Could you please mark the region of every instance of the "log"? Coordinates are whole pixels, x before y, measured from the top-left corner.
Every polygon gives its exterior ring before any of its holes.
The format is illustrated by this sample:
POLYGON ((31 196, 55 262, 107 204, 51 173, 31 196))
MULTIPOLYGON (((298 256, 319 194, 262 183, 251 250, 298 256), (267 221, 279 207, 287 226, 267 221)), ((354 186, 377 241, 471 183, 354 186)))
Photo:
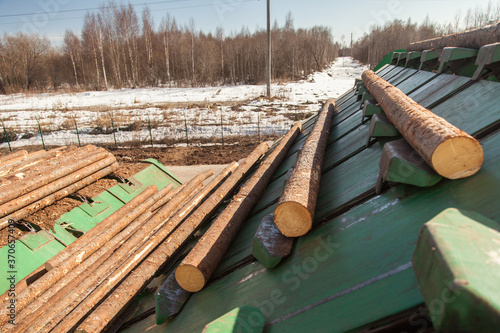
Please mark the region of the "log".
POLYGON ((285 136, 280 143, 266 159, 262 163, 255 173, 250 179, 240 190, 235 196, 232 201, 215 221, 209 229, 179 266, 176 270, 175 275, 178 284, 184 289, 191 292, 196 292, 202 289, 205 285, 221 260, 251 210, 258 201, 264 192, 266 187, 272 178, 277 168, 281 163, 287 154, 301 130, 301 124, 297 122, 285 136))
POLYGON ((0 162, 2 165, 2 166, 8 163, 11 163, 19 160, 25 158, 28 154, 26 150, 20 150, 15 152, 14 152, 4 156, 0 157, 0 162))
POLYGON ((400 90, 378 76, 373 71, 369 70, 364 72, 362 76, 363 82, 370 92, 377 100, 382 107, 388 118, 408 142, 435 171, 442 176, 451 179, 456 179, 468 177, 476 173, 481 167, 484 160, 484 155, 482 147, 476 139, 420 105, 407 96, 400 90))
POLYGON ((451 34, 426 40, 410 43, 408 51, 414 51, 435 50, 442 49, 446 47, 458 47, 478 49, 485 45, 495 43, 500 41, 500 22, 475 29, 468 30, 460 33, 451 34))
POLYGON ((201 182, 212 175, 214 171, 205 172, 186 185, 184 192, 194 194, 189 198, 183 197, 183 206, 176 213, 172 214, 179 205, 173 206, 167 209, 163 209, 142 227, 140 231, 130 239, 107 261, 97 271, 92 274, 93 279, 85 278, 83 283, 77 286, 76 291, 69 286, 73 295, 78 296, 67 306, 72 299, 66 293, 61 291, 61 297, 65 302, 61 305, 57 304, 61 309, 51 309, 44 317, 53 318, 49 321, 43 321, 37 320, 36 327, 43 327, 42 332, 50 330, 62 320, 54 331, 68 331, 86 314, 115 286, 157 246, 162 239, 157 236, 164 228, 175 228, 191 210, 195 208, 204 197, 209 194, 218 183, 235 167, 231 165, 224 170, 206 187, 200 190, 203 186, 201 182), (151 237, 158 228, 158 233, 151 237), (65 317, 72 309, 70 316, 65 317))
POLYGON ((81 148, 65 149, 58 148, 48 151, 38 151, 30 154, 21 161, 11 164, 0 172, 0 186, 7 186, 13 181, 25 180, 31 177, 40 177, 56 168, 62 165, 66 165, 79 159, 86 153, 97 150, 97 147, 90 145, 81 148))
POLYGON ((287 237, 298 237, 304 235, 311 229, 315 210, 320 183, 324 152, 328 141, 331 124, 331 120, 335 109, 335 100, 328 100, 324 105, 316 123, 313 128, 301 151, 293 171, 278 202, 278 205, 274 212, 274 222, 282 234, 287 237))
POLYGON ((54 155, 58 153, 68 147, 60 147, 64 149, 62 149, 47 151, 43 150, 34 152, 27 155, 21 160, 13 162, 2 163, 0 166, 0 176, 3 178, 6 174, 11 173, 21 168, 23 168, 27 165, 41 163, 47 158, 49 158, 54 155))
POLYGON ((3 217, 24 207, 49 195, 78 181, 116 162, 116 158, 108 153, 106 158, 99 160, 52 182, 46 184, 30 192, 20 196, 5 203, 0 206, 0 217, 3 217))
MULTIPOLYGON (((79 182, 70 186, 73 188, 67 188, 57 192, 53 196, 56 198, 51 198, 47 197, 42 200, 44 202, 39 204, 42 208, 49 205, 63 197, 67 196, 67 194, 76 192, 81 188, 85 187, 99 179, 117 170, 118 168, 118 163, 114 163, 114 164, 108 167, 101 170, 94 174, 83 179, 79 182)), ((45 263, 44 263, 29 275, 16 283, 16 291, 18 294, 37 279, 35 276, 39 275, 42 271, 46 272, 45 263)), ((1 229, 8 224, 8 219, 10 216, 5 219, 0 219, 0 228, 1 229)), ((8 290, 0 297, 0 301, 3 301, 9 298, 8 295, 8 290)), ((25 216, 31 215, 31 212, 27 212, 25 216)), ((12 216, 12 218, 16 219, 16 216, 12 216)))
MULTIPOLYGON (((164 226, 174 214, 179 205, 173 206, 166 205, 174 210, 165 210, 161 215, 156 215, 149 221, 145 224, 143 229, 137 233, 125 244, 102 265, 96 270, 96 274, 89 279, 85 279, 78 287, 77 293, 73 293, 69 298, 66 293, 60 296, 64 303, 69 305, 61 308, 61 311, 55 311, 51 308, 49 313, 44 313, 44 321, 37 321, 34 327, 40 332, 65 332, 70 330, 66 328, 60 329, 62 327, 69 327, 74 326, 80 319, 91 310, 85 310, 81 310, 82 308, 86 309, 88 304, 104 297, 101 293, 105 292, 108 287, 107 282, 114 286, 121 281, 113 279, 117 276, 111 274, 125 274, 131 270, 137 265, 136 260, 144 259, 144 256, 134 254, 152 235, 157 229, 153 227, 158 226, 158 221, 164 221, 159 226, 164 226), (73 310, 77 311, 70 314, 73 310), (132 263, 130 266, 126 263, 132 263)), ((180 205, 190 201, 194 195, 203 189, 204 185, 200 183, 189 193, 191 195, 183 199, 180 205)))
MULTIPOLYGON (((17 295, 16 302, 16 311, 22 310, 79 264, 87 258, 112 237, 132 220, 145 210, 140 206, 147 198, 157 191, 156 186, 150 186, 124 206, 128 208, 117 211, 119 216, 125 209, 128 213, 118 220, 101 233, 97 234, 89 232, 92 236, 88 237, 82 236, 87 243, 76 241, 60 253, 64 252, 62 256, 57 255, 59 261, 61 257, 66 258, 59 265, 44 275, 17 295), (86 244, 84 248, 80 248, 81 243, 86 244)), ((4 324, 7 319, 5 301, 0 309, 0 325, 4 324)))
MULTIPOLYGON (((153 214, 154 208, 157 204, 165 203, 173 198, 172 184, 170 184, 147 199, 142 204, 149 207, 146 212, 142 214, 122 231, 103 246, 80 265, 70 272, 17 315, 18 327, 7 327, 10 329, 14 329, 18 331, 25 329, 34 321, 40 322, 39 317, 50 310, 59 312, 63 308, 73 299, 77 296, 77 288, 84 280, 86 284, 91 284, 106 272, 107 267, 101 265, 107 261, 110 256, 114 254, 116 250, 126 242, 126 246, 133 246, 132 242, 129 242, 131 236, 135 234, 153 214)), ((119 250, 123 253, 123 249, 119 250)))
POLYGON ((4 228, 8 225, 8 220, 11 219, 17 221, 38 211, 71 194, 116 171, 120 165, 116 162, 72 184, 22 208, 5 217, 0 219, 0 230, 4 228))
POLYGON ((103 232, 104 232, 110 228, 123 218, 131 211, 136 208, 150 196, 150 190, 146 191, 146 190, 125 204, 112 214, 99 223, 63 250, 46 262, 45 266, 49 271, 58 266, 70 257, 87 246, 91 242, 103 232))
POLYGON ((0 195, 0 204, 4 204, 20 196, 28 193, 67 175, 75 172, 91 164, 106 158, 107 157, 112 155, 105 150, 101 148, 100 149, 86 153, 75 162, 56 169, 52 172, 41 176, 42 177, 34 177, 11 184, 2 188, 0 195))
POLYGON ((82 332, 94 332, 99 330, 116 316, 125 308, 130 301, 154 276, 158 270, 184 243, 207 218, 216 210, 219 205, 234 189, 243 177, 268 149, 267 143, 261 143, 210 197, 202 203, 198 209, 194 212, 164 241, 157 248, 127 279, 116 290, 118 297, 109 297, 103 305, 106 321, 99 323, 93 321, 99 316, 103 316, 103 311, 98 309, 101 312, 95 312, 79 327, 77 331, 82 332), (112 305, 112 309, 108 308, 112 305), (98 325, 97 329, 94 325, 98 325))

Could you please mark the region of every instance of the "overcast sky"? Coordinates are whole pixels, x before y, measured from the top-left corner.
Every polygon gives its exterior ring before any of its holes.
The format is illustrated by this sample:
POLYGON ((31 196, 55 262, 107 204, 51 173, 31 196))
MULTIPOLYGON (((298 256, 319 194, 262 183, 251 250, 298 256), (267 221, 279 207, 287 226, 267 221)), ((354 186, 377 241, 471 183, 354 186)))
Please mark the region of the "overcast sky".
MULTIPOLYGON (((347 44, 352 32, 355 40, 368 30, 372 24, 383 24, 394 19, 410 20, 420 23, 428 15, 431 20, 440 23, 453 21, 454 17, 460 9, 462 17, 468 9, 473 9, 479 6, 486 7, 489 0, 320 0, 271 0, 271 13, 272 21, 277 20, 279 25, 283 25, 287 12, 292 12, 296 28, 320 25, 331 27, 335 39, 340 41, 343 35, 347 44)), ((128 1, 116 1, 117 4, 131 3, 139 15, 146 3, 150 8, 157 26, 168 12, 175 17, 180 25, 188 24, 193 17, 197 30, 214 31, 219 26, 223 27, 226 35, 234 31, 239 31, 245 25, 251 32, 258 28, 264 28, 266 24, 266 0, 132 0, 128 1)), ((62 40, 66 29, 70 29, 79 35, 83 22, 83 17, 88 9, 93 10, 106 2, 102 0, 88 0, 84 1, 68 0, 0 0, 0 34, 21 32, 37 32, 46 36, 57 44, 62 40)), ((492 4, 496 5, 499 0, 493 0, 492 4)))

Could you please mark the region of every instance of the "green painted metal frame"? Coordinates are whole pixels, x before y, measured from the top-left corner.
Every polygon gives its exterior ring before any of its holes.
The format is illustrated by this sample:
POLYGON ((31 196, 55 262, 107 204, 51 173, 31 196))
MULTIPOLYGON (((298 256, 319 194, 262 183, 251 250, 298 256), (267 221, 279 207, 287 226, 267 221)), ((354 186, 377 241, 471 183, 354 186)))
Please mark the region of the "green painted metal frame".
POLYGON ((424 50, 421 55, 420 62, 419 70, 421 70, 434 71, 438 69, 439 65, 439 51, 437 50, 424 50))
POLYGON ((500 266, 497 261, 500 256, 500 224, 474 212, 449 208, 439 214, 428 222, 422 227, 413 259, 413 266, 424 298, 428 308, 430 317, 437 331, 444 332, 496 332, 500 324, 500 290, 497 285, 500 280, 500 266))
POLYGON ((399 50, 394 50, 394 51, 389 53, 382 58, 382 60, 372 69, 376 72, 386 65, 390 64, 391 63, 394 56, 393 55, 394 53, 401 52, 406 52, 406 49, 397 49, 399 50))
POLYGON ((438 73, 449 72, 450 70, 452 74, 463 76, 472 77, 478 66, 476 65, 475 61, 478 54, 478 50, 472 49, 453 47, 447 47, 442 50, 440 58, 440 63, 438 73))

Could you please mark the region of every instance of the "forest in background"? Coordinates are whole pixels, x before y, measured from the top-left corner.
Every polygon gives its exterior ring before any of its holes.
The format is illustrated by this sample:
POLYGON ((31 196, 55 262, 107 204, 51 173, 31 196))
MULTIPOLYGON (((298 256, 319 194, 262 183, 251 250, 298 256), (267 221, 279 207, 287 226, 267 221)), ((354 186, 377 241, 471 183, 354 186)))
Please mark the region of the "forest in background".
POLYGON ((344 45, 339 52, 340 55, 352 55, 353 58, 365 64, 369 64, 372 68, 387 54, 396 49, 406 49, 410 43, 424 40, 444 35, 456 33, 462 31, 481 27, 487 25, 497 23, 500 19, 500 0, 495 4, 491 1, 485 6, 477 6, 473 9, 469 9, 464 13, 457 11, 452 22, 442 24, 438 24, 430 21, 428 17, 420 24, 414 23, 409 18, 406 22, 399 20, 395 20, 388 22, 382 26, 379 25, 371 27, 370 32, 357 40, 352 46, 352 50, 344 45))
MULTIPOLYGON (((179 25, 173 16, 166 15, 156 29, 149 10, 146 6, 140 16, 131 5, 123 6, 110 2, 98 12, 86 14, 80 37, 67 29, 62 47, 53 47, 47 39, 35 34, 5 35, 0 41, 0 78, 3 83, 0 93, 73 87, 79 89, 105 90, 110 88, 158 86, 178 87, 232 84, 254 84, 266 82, 266 46, 267 34, 265 28, 251 33, 247 27, 237 33, 225 34, 221 27, 213 34, 197 30, 193 19, 186 25, 179 25)), ((288 13, 284 27, 280 27, 275 23, 272 29, 272 76, 274 81, 286 81, 304 77, 313 72, 323 69, 337 57, 339 45, 334 42, 330 28, 319 26, 300 30, 294 27, 292 15, 288 13)))

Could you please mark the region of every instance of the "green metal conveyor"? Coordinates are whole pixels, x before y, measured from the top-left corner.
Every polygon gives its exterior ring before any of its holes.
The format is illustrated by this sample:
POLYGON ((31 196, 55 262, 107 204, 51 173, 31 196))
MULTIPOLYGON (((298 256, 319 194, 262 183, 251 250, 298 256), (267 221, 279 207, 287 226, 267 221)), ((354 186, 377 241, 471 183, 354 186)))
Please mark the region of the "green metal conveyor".
POLYGON ((252 257, 252 244, 254 235, 263 217, 273 211, 282 192, 287 170, 294 165, 300 148, 314 123, 315 117, 304 124, 304 134, 299 137, 261 199, 243 226, 207 287, 200 292, 192 295, 180 313, 162 325, 156 326, 154 311, 154 291, 174 270, 166 270, 129 308, 129 317, 122 318, 125 332, 201 332, 204 326, 234 309, 245 305, 259 308, 266 320, 264 332, 338 332, 368 330, 402 324, 410 326, 415 331, 430 327, 430 322, 418 319, 412 327, 407 318, 420 318, 425 312, 425 304, 416 279, 412 259, 420 230, 424 224, 442 211, 450 207, 473 211, 500 222, 500 212, 497 208, 500 195, 500 111, 500 83, 483 80, 474 81, 470 77, 387 65, 379 70, 378 74, 427 108, 479 139, 485 152, 485 161, 481 171, 469 178, 458 180, 442 180, 434 187, 422 188, 397 183, 377 196, 375 189, 379 168, 379 161, 384 143, 400 137, 379 139, 366 146, 369 124, 362 119, 362 107, 355 87, 337 100, 337 112, 333 119, 329 142, 325 154, 321 184, 315 216, 315 226, 310 233, 296 240, 291 255, 274 268, 268 269, 252 257))

